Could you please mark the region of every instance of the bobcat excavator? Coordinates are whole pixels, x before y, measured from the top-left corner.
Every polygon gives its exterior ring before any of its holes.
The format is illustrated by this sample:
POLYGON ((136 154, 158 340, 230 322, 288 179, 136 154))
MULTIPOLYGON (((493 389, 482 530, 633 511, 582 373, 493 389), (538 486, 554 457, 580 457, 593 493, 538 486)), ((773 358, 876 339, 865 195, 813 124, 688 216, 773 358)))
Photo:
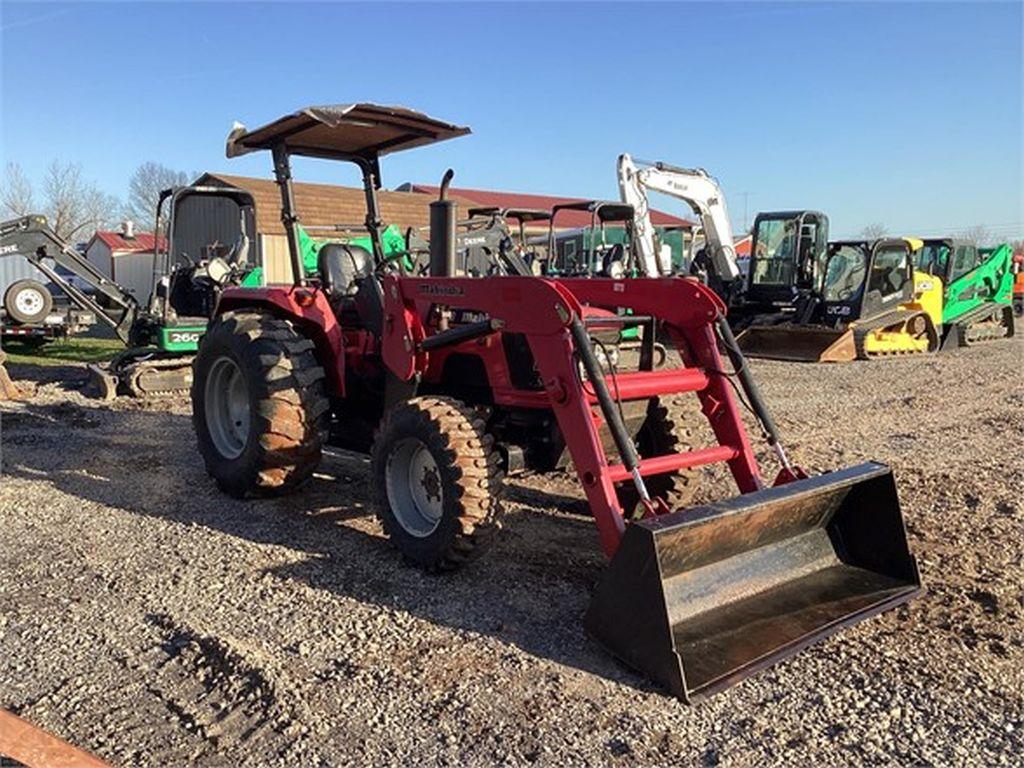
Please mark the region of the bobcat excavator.
POLYGON ((259 281, 261 272, 248 269, 249 234, 255 227, 254 201, 249 193, 235 188, 190 186, 164 190, 157 205, 157 232, 166 216, 170 238, 156 238, 153 288, 148 304, 144 306, 127 290, 112 280, 58 236, 42 215, 29 215, 0 224, 0 247, 3 253, 20 254, 66 294, 68 300, 109 326, 127 348, 106 365, 89 365, 93 387, 103 399, 112 399, 120 390, 138 397, 187 390, 191 380, 191 360, 222 286, 243 281, 259 281), (67 272, 85 282, 95 291, 89 294, 66 276, 67 272), (234 237, 230 243, 221 245, 220 237, 234 237))
POLYGON ((672 264, 658 246, 655 229, 652 223, 647 191, 652 190, 684 201, 700 217, 705 240, 703 261, 709 265, 706 281, 728 302, 728 294, 732 293, 741 274, 736 259, 733 234, 724 196, 718 184, 705 170, 681 168, 661 162, 639 166, 628 153, 618 157, 617 172, 621 200, 634 208, 633 231, 638 266, 641 275, 647 277, 666 276, 672 274, 672 264))
POLYGON ((915 597, 921 582, 906 537, 892 470, 876 462, 811 476, 790 462, 763 398, 726 322, 723 301, 695 278, 542 277, 513 274, 476 277, 458 274, 457 203, 446 197, 447 184, 431 207, 428 274, 411 273, 384 253, 378 194, 382 156, 466 135, 470 130, 400 106, 353 103, 308 107, 252 130, 237 125, 228 138, 227 156, 269 152, 280 191, 292 271, 292 285, 225 288, 196 355, 192 388, 193 428, 207 471, 222 490, 237 497, 287 493, 315 472, 327 442, 368 452, 372 505, 391 544, 411 563, 430 572, 449 571, 484 553, 500 529, 504 473, 523 469, 540 472, 571 465, 592 512, 598 542, 611 562, 596 587, 585 620, 586 628, 615 655, 687 701, 719 691, 837 631, 915 597), (316 275, 304 270, 292 182, 292 155, 352 163, 362 171, 369 249, 338 243, 321 248, 316 275), (611 371, 599 361, 595 332, 643 322, 645 344, 665 337, 675 350, 672 364, 655 370, 649 354, 611 371), (692 507, 693 468, 715 463, 727 466, 739 495, 692 507), (739 406, 750 406, 780 467, 769 475, 759 467, 739 406), (713 436, 706 447, 694 447, 687 433, 689 419, 706 419, 713 436), (701 406, 687 416, 683 398, 701 406), (639 420, 623 414, 638 405, 639 420))

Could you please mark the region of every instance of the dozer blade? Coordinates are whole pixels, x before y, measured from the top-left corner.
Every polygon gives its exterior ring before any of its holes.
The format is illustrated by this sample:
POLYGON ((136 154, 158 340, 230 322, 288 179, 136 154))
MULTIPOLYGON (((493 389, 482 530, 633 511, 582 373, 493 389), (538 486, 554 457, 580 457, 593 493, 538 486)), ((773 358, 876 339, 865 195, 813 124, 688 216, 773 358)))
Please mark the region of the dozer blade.
POLYGON ((881 464, 869 463, 712 504, 628 524, 622 543, 597 587, 586 617, 587 630, 616 656, 687 702, 725 688, 845 627, 906 601, 922 590, 916 564, 909 550, 891 469, 881 464))
POLYGON ((752 357, 805 362, 847 362, 855 360, 857 355, 853 332, 822 327, 812 327, 785 324, 774 326, 752 326, 743 331, 737 338, 741 351, 748 357, 752 357))

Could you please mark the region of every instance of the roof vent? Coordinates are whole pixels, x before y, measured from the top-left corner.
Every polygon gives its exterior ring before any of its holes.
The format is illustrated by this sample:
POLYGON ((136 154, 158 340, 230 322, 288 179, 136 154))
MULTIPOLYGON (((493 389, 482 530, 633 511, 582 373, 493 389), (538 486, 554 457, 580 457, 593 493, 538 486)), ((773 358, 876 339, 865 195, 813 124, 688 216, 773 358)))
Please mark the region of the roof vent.
POLYGON ((126 240, 131 240, 135 239, 135 226, 133 220, 127 219, 122 222, 121 227, 122 237, 126 240))

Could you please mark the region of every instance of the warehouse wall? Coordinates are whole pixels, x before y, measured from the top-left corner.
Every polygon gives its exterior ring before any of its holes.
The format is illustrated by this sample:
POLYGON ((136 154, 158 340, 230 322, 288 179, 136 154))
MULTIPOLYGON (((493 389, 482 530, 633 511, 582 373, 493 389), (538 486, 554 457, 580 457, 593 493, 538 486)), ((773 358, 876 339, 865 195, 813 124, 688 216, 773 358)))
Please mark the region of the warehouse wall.
POLYGON ((152 252, 130 253, 116 254, 113 258, 113 280, 132 294, 140 303, 145 304, 148 300, 152 287, 154 256, 152 252))

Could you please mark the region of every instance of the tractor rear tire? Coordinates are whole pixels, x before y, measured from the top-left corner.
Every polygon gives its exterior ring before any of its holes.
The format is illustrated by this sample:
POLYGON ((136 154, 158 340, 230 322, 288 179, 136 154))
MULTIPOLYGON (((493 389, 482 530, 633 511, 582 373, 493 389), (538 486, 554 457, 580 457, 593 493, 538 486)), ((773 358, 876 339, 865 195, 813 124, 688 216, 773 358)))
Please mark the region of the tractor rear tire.
POLYGON ((4 307, 9 317, 20 324, 30 325, 43 322, 53 309, 53 298, 48 288, 36 280, 27 279, 17 281, 9 286, 4 295, 4 307))
POLYGON ((498 531, 504 482, 500 458, 482 420, 460 401, 443 397, 418 397, 396 406, 384 416, 372 449, 371 473, 375 510, 387 536, 404 557, 421 568, 433 572, 455 569, 484 551, 498 531))
POLYGON ((235 497, 278 495, 287 492, 308 478, 320 462, 327 429, 329 403, 323 386, 324 372, 314 356, 314 345, 290 321, 259 312, 226 312, 210 322, 193 363, 193 425, 206 468, 222 490, 235 497))
MULTIPOLYGON (((649 401, 647 415, 637 434, 636 441, 637 451, 641 458, 646 458, 692 450, 693 440, 690 425, 694 420, 703 418, 698 407, 689 405, 680 399, 655 397, 649 401)), ((698 488, 699 475, 696 469, 683 469, 644 478, 650 496, 663 498, 673 509, 690 503, 698 488)), ((632 481, 619 484, 617 491, 619 500, 627 519, 640 511, 641 500, 632 481)))

